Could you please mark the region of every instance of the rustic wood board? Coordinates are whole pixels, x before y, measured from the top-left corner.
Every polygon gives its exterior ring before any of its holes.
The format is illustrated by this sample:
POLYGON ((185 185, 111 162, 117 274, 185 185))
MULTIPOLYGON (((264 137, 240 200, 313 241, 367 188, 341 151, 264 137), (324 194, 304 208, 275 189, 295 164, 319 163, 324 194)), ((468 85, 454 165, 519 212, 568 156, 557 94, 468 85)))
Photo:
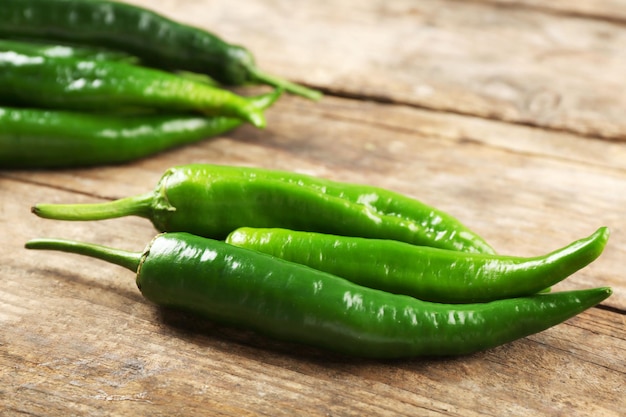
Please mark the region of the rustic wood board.
MULTIPOLYGON (((417 2, 410 0, 384 1, 299 2, 297 8, 288 0, 267 1, 241 0, 234 9, 229 2, 175 1, 159 2, 157 9, 195 25, 213 28, 232 42, 249 45, 265 68, 297 80, 321 86, 334 94, 403 103, 448 112, 473 115, 617 140, 626 140, 626 122, 622 116, 626 101, 623 91, 626 62, 623 46, 626 42, 626 33, 622 23, 563 13, 550 13, 531 7, 500 7, 492 2, 433 0, 417 2)), ((578 1, 571 8, 581 8, 585 2, 578 1)), ((608 5, 605 12, 613 14, 615 10, 608 5)), ((151 4, 144 0, 133 0, 138 4, 151 4)))
POLYGON ((231 40, 250 46, 265 69, 324 89, 328 96, 318 103, 285 96, 268 113, 268 128, 262 132, 247 125, 223 136, 122 166, 56 171, 0 171, 0 227, 4 242, 0 263, 0 415, 74 416, 179 415, 410 415, 443 416, 515 415, 620 416, 626 405, 626 288, 622 265, 626 255, 626 153, 623 92, 626 58, 622 51, 626 30, 616 17, 607 22, 612 2, 597 2, 591 11, 585 1, 555 2, 549 13, 530 1, 300 2, 248 0, 239 2, 170 0, 157 3, 134 0, 180 19, 215 30, 231 40), (29 238, 58 236, 140 251, 155 233, 149 222, 135 217, 97 222, 57 222, 33 217, 28 208, 36 202, 101 202, 150 190, 167 167, 191 162, 230 164, 292 170, 339 180, 377 185, 408 194, 450 212, 483 235, 501 253, 528 256, 544 253, 593 232, 598 226, 610 226, 612 235, 605 253, 595 262, 558 285, 555 290, 611 286, 616 293, 602 304, 552 329, 498 348, 466 357, 442 360, 362 361, 272 341, 247 332, 222 327, 179 313, 163 311, 144 301, 133 282, 133 274, 115 266, 73 255, 26 251, 22 246, 29 238))

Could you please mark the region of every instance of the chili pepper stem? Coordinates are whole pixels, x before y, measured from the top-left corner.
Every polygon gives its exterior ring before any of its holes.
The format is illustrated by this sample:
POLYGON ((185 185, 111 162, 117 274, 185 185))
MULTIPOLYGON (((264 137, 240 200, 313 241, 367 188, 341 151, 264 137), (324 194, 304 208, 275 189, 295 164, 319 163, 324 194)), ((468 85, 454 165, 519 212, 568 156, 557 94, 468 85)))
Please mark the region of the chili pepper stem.
POLYGON ((284 90, 291 93, 316 101, 320 100, 322 97, 322 93, 318 91, 293 83, 287 80, 264 72, 256 68, 250 68, 249 66, 248 70, 253 80, 259 82, 267 84, 284 90))
POLYGON ((32 213, 40 217, 50 219, 75 221, 100 220, 123 217, 132 215, 146 218, 151 214, 152 206, 154 199, 154 193, 148 193, 124 198, 117 200, 102 203, 86 204, 37 204, 31 208, 32 213))
POLYGON ((24 246, 28 249, 47 250, 52 250, 83 255, 109 262, 120 266, 135 272, 137 271, 141 262, 142 254, 108 247, 105 246, 61 239, 34 239, 27 242, 24 246))

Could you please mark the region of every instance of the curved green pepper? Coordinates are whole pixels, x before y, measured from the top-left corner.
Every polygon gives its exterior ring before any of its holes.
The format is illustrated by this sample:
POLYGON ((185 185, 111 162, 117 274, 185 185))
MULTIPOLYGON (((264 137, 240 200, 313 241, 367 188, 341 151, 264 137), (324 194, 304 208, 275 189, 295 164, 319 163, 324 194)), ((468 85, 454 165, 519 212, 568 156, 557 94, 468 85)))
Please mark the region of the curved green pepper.
POLYGON ((26 248, 59 250, 87 255, 119 264, 137 273, 137 285, 144 296, 155 304, 196 313, 223 324, 240 326, 285 341, 301 343, 350 355, 378 358, 395 358, 421 356, 462 355, 494 347, 539 332, 562 322, 607 298, 611 293, 610 288, 604 288, 538 295, 479 304, 436 304, 360 286, 338 277, 261 253, 184 233, 158 235, 142 253, 132 253, 78 242, 42 239, 28 242, 26 248))
POLYGON ((226 239, 227 243, 261 252, 336 275, 361 285, 394 293, 409 295, 427 301, 450 303, 486 302, 500 299, 532 295, 559 282, 596 259, 602 253, 610 233, 607 228, 600 228, 594 234, 543 256, 527 258, 487 254, 463 253, 423 246, 417 246, 396 241, 339 236, 282 229, 257 229, 245 227, 234 231, 226 239))
POLYGON ((121 2, 102 0, 3 0, 0 15, 0 36, 39 39, 46 41, 62 41, 108 48, 123 51, 140 58, 147 64, 155 67, 176 70, 183 70, 205 74, 223 84, 238 85, 255 82, 268 84, 311 99, 320 99, 321 93, 263 72, 256 67, 251 53, 244 47, 227 43, 217 36, 202 29, 179 23, 147 9, 121 2))
POLYGON ((229 91, 213 87, 205 83, 193 81, 170 73, 117 61, 90 60, 52 57, 27 52, 3 51, 0 55, 0 102, 16 103, 27 106, 41 106, 67 109, 90 110, 116 110, 127 108, 160 109, 170 112, 193 111, 208 115, 216 115, 240 118, 249 122, 258 127, 266 126, 263 112, 255 106, 254 99, 244 98, 229 91))
POLYGON ((171 168, 164 174, 153 192, 106 203, 83 205, 59 205, 37 204, 32 211, 40 217, 67 220, 98 220, 131 215, 141 216, 150 219, 159 231, 183 231, 220 240, 239 227, 276 227, 341 235, 398 240, 414 244, 468 252, 493 253, 493 249, 481 238, 450 215, 409 197, 380 188, 363 185, 342 183, 288 172, 250 168, 198 164, 171 168))
MULTIPOLYGON (((147 156, 177 146, 197 141, 226 132, 239 126, 243 123, 240 119, 230 117, 158 114, 138 116, 130 116, 103 114, 99 115, 76 112, 21 108, 0 107, 0 169, 49 168, 61 168, 123 163, 147 156)), ((276 100, 281 92, 276 92, 254 98, 257 105, 260 109, 268 107, 276 100)))

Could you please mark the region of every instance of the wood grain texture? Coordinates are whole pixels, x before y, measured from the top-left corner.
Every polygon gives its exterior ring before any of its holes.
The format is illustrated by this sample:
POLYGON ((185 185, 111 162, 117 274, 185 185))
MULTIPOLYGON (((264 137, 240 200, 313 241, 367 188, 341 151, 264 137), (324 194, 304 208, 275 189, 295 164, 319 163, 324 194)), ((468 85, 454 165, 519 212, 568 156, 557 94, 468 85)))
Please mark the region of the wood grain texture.
MULTIPOLYGON (((296 6, 289 0, 262 1, 243 0, 233 9, 228 1, 165 1, 151 6, 162 12, 191 24, 215 30, 228 40, 249 46, 262 66, 269 70, 325 89, 335 94, 372 98, 442 111, 466 114, 616 140, 626 140, 626 122, 622 116, 626 101, 623 91, 626 62, 623 46, 626 42, 626 26, 618 23, 563 14, 546 13, 532 8, 496 7, 490 3, 441 0, 413 1, 301 1, 296 6)), ((153 5, 146 0, 133 0, 138 5, 153 5)))
POLYGON ((544 5, 531 1, 328 1, 242 0, 236 4, 222 0, 131 0, 187 22, 212 29, 228 39, 251 47, 263 69, 324 89, 328 95, 319 103, 286 96, 267 112, 268 128, 262 132, 247 125, 227 134, 126 165, 59 171, 0 171, 0 361, 0 416, 347 416, 380 415, 455 416, 621 416, 626 406, 626 284, 623 271, 626 248, 626 154, 623 87, 625 26, 619 22, 624 2, 559 1, 544 5), (611 286, 616 293, 601 305, 539 334, 484 352, 460 358, 363 361, 275 341, 153 306, 142 298, 128 270, 75 255, 24 250, 23 242, 36 237, 59 237, 82 240, 140 251, 156 232, 147 220, 132 217, 98 222, 61 222, 36 218, 28 209, 36 202, 99 202, 150 191, 167 167, 192 162, 241 165, 291 170, 338 180, 371 184, 405 193, 451 213, 484 236, 501 253, 524 256, 542 254, 608 225, 613 235, 600 259, 554 288, 558 290, 611 286))
POLYGON ((548 12, 573 16, 578 16, 587 19, 597 19, 621 23, 626 22, 626 1, 622 0, 555 0, 548 2, 537 0, 471 0, 488 3, 504 7, 525 8, 530 8, 544 12, 548 12))
MULTIPOLYGON (((30 217, 22 219, 22 228, 12 228, 14 238, 1 258, 3 278, 19 275, 21 280, 5 279, 0 292, 1 301, 0 367, 2 371, 2 397, 7 415, 91 415, 96 416, 147 415, 320 415, 424 415, 435 416, 500 415, 503 409, 514 415, 588 415, 619 416, 626 366, 623 360, 624 326, 611 311, 593 309, 545 332, 486 352, 460 358, 440 360, 420 359, 404 361, 360 361, 273 341, 245 332, 215 326, 183 314, 160 310, 142 300, 132 280, 133 274, 118 267, 76 256, 24 251, 18 244, 36 233, 90 239, 130 249, 140 248, 152 231, 141 222, 131 218, 93 224, 77 223, 74 227, 30 217)), ((15 194, 32 198, 76 198, 76 194, 14 181, 3 181, 2 198, 15 194)), ((12 204, 9 215, 20 219, 20 211, 12 204)))

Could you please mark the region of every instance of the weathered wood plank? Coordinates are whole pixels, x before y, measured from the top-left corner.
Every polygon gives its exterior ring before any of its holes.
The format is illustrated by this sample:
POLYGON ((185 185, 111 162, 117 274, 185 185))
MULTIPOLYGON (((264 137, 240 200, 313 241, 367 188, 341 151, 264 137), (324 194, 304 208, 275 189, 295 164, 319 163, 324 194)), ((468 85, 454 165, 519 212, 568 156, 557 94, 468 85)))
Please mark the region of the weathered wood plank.
POLYGON ((619 140, 626 140, 626 122, 623 116, 626 100, 623 93, 626 61, 622 46, 626 43, 626 26, 572 16, 543 13, 539 10, 499 7, 484 3, 439 0, 423 1, 346 1, 336 2, 302 1, 295 6, 289 1, 260 2, 252 0, 240 1, 235 9, 228 1, 172 1, 155 3, 144 0, 133 0, 133 3, 149 6, 180 20, 215 31, 229 41, 246 45, 255 53, 261 66, 267 70, 341 94, 409 104, 435 110, 465 114, 619 140))
MULTIPOLYGON (((21 242, 36 234, 86 238, 131 249, 143 246, 144 235, 153 234, 149 227, 133 219, 119 219, 116 224, 77 224, 69 229, 62 223, 41 220, 25 214, 18 203, 2 205, 18 227, 11 227, 12 239, 0 255, 2 314, 0 318, 0 403, 6 415, 78 415, 107 416, 138 415, 166 416, 184 413, 188 416, 213 415, 398 415, 459 416, 500 415, 504 409, 521 417, 553 414, 619 416, 625 404, 623 390, 626 374, 623 352, 626 345, 623 315, 594 308, 563 324, 536 335, 492 350, 462 358, 438 360, 362 361, 269 340, 250 333, 216 326, 183 314, 159 310, 142 299, 132 280, 132 273, 115 266, 77 256, 22 250, 21 242)), ((15 181, 1 180, 0 202, 15 194, 29 198, 81 198, 74 194, 15 181)), ((2 228, 9 228, 9 221, 3 217, 2 228)))
POLYGON ((626 158, 623 85, 626 59, 622 51, 626 32, 620 21, 620 1, 537 4, 531 0, 518 0, 522 7, 493 7, 493 2, 413 1, 382 2, 263 2, 244 0, 239 2, 176 0, 154 2, 132 0, 188 22, 213 29, 228 39, 251 47, 264 69, 359 100, 328 97, 318 104, 287 96, 268 112, 269 128, 263 132, 247 126, 220 137, 123 166, 61 171, 0 172, 0 228, 4 242, 0 262, 0 415, 170 416, 345 415, 501 416, 503 412, 521 416, 620 416, 625 408, 626 286, 621 273, 626 251, 626 158), (246 165, 300 171, 338 180, 367 183, 399 191, 447 210, 484 235, 500 252, 525 256, 543 253, 588 234, 602 224, 612 228, 611 241, 600 259, 555 288, 568 289, 610 285, 616 293, 603 304, 547 331, 483 353, 448 360, 360 361, 279 342, 156 308, 141 298, 129 271, 97 261, 65 254, 27 251, 21 245, 32 237, 59 236, 140 251, 155 233, 150 223, 137 217, 79 224, 39 219, 28 212, 35 202, 95 202, 149 191, 168 166, 193 162, 246 165), (610 22, 599 21, 603 13, 616 15, 610 22), (615 141, 600 141, 583 135, 606 137, 615 141))
POLYGON ((587 18, 601 19, 609 21, 626 22, 626 1, 622 0, 596 0, 592 1, 580 0, 555 0, 547 2, 538 0, 472 0, 482 2, 511 7, 530 7, 541 11, 580 16, 587 18))

